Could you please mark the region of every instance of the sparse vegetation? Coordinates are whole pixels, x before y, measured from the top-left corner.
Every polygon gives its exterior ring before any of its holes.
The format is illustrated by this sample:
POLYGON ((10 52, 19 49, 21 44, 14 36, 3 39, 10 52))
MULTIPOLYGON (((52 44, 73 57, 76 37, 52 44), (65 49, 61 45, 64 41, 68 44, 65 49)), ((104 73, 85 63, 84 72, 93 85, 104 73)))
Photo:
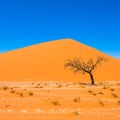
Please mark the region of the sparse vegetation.
POLYGON ((36 86, 33 88, 43 88, 43 86, 36 86))
POLYGON ((99 104, 102 106, 104 106, 104 103, 103 102, 99 100, 99 104))
POLYGON ((8 90, 10 88, 7 86, 3 86, 3 90, 8 90))
POLYGON ((104 85, 104 83, 102 82, 100 82, 99 85, 104 85))
POLYGON ((78 83, 74 82, 73 81, 73 85, 76 85, 78 83))
POLYGON ((57 101, 52 101, 52 104, 55 106, 60 106, 60 105, 59 101, 55 100, 57 101))
POLYGON ((114 93, 112 93, 112 96, 116 98, 118 98, 118 95, 114 93))
POLYGON ((115 91, 115 89, 113 88, 109 89, 112 91, 115 91))
POLYGON ((19 97, 23 97, 23 93, 21 92, 17 93, 21 96, 19 97))
POLYGON ((47 83, 44 83, 45 86, 47 86, 47 83))
POLYGON ((81 88, 85 88, 85 86, 83 85, 81 85, 81 88))
POLYGON ((80 98, 78 97, 72 100, 76 103, 79 102, 80 102, 80 98))
MULTIPOLYGON (((34 106, 35 110, 33 111, 36 113, 41 113, 41 108, 37 108, 41 106, 42 106, 45 114, 49 112, 49 114, 64 115, 72 115, 72 117, 80 119, 79 116, 84 115, 88 112, 89 115, 100 113, 101 115, 105 115, 103 111, 107 112, 109 111, 110 115, 114 110, 114 113, 117 112, 119 113, 117 108, 120 106, 120 99, 119 94, 120 90, 118 84, 116 85, 113 80, 113 82, 106 81, 105 86, 103 85, 100 86, 97 82, 96 84, 98 85, 94 86, 91 86, 83 82, 83 83, 76 82, 76 83, 77 84, 73 85, 74 82, 58 82, 54 81, 56 82, 49 82, 48 85, 49 86, 44 89, 39 89, 42 85, 44 88, 44 83, 41 82, 39 86, 37 81, 34 85, 28 84, 28 86, 23 84, 22 85, 18 83, 16 84, 15 82, 15 85, 19 84, 19 88, 14 88, 13 83, 12 87, 8 84, 1 86, 1 91, 0 89, 1 94, 1 98, 5 98, 6 99, 5 103, 1 104, 1 109, 3 109, 9 112, 14 112, 13 108, 17 109, 18 106, 13 104, 15 103, 8 100, 13 100, 19 101, 19 107, 24 109, 23 110, 29 109, 29 105, 32 104, 33 106, 34 102, 36 102, 36 106, 34 106), (5 86, 9 87, 9 89, 5 91, 3 90, 3 86, 5 86), (110 87, 104 91, 103 87, 110 87), (5 107, 6 104, 10 105, 10 107, 7 106, 5 107), (23 104, 23 103, 26 103, 25 108, 23 104), (62 88, 58 88, 59 84, 62 88), (33 87, 38 86, 38 88, 37 89, 33 87), (81 88, 81 86, 85 87, 86 88, 81 88), (70 85, 67 88, 66 85, 70 85), (111 109, 111 108, 115 108, 116 109, 111 109), (115 90, 110 90, 113 89, 115 90)), ((2 100, 1 103, 3 102, 2 100)))
POLYGON ((120 83, 117 84, 120 85, 120 83))
POLYGON ((67 87, 70 85, 68 84, 64 85, 67 87))
POLYGON ((78 112, 77 110, 72 113, 76 116, 80 115, 79 110, 78 112))
POLYGON ((6 104, 5 107, 6 108, 10 107, 10 105, 6 104))
POLYGON ((27 91, 27 89, 24 89, 24 91, 27 91))
POLYGON ((118 104, 120 105, 120 100, 118 100, 118 104))
POLYGON ((29 96, 33 96, 34 95, 32 91, 29 91, 28 94, 29 96))
POLYGON ((92 90, 88 90, 88 93, 93 93, 93 91, 92 90))
POLYGON ((92 94, 95 96, 98 94, 94 93, 92 94))
POLYGON ((61 88, 63 86, 60 84, 59 83, 58 88, 61 88))
POLYGON ((101 92, 98 92, 98 94, 103 95, 105 93, 101 92))
POLYGON ((39 86, 35 86, 34 88, 39 88, 39 86))
POLYGON ((103 89, 108 89, 108 87, 104 86, 103 89))
POLYGON ((13 89, 9 92, 13 94, 17 92, 13 89))

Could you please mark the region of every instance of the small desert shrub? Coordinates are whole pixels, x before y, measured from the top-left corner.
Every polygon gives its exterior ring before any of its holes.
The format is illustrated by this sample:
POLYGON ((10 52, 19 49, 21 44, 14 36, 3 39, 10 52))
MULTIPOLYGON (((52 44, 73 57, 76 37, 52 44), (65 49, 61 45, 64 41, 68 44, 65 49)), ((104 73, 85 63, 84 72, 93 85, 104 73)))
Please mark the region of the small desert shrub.
POLYGON ((8 90, 10 88, 7 86, 3 86, 3 90, 8 90))
POLYGON ((95 96, 98 94, 94 93, 92 94, 95 96))
POLYGON ((76 116, 80 115, 79 110, 78 112, 77 110, 72 113, 76 116))
POLYGON ((34 85, 34 83, 31 84, 34 85))
POLYGON ((56 83, 57 86, 59 83, 56 83))
POLYGON ((19 96, 22 97, 23 97, 23 93, 21 92, 17 94, 21 95, 19 96))
POLYGON ((81 88, 85 88, 85 86, 83 85, 81 85, 81 88))
POLYGON ((99 92, 98 94, 103 95, 104 93, 103 92, 99 92))
POLYGON ((39 88, 39 86, 35 86, 34 88, 39 88))
POLYGON ((10 105, 6 104, 5 107, 6 108, 10 107, 10 105))
POLYGON ((13 94, 17 92, 16 91, 12 89, 12 90, 9 92, 13 94))
POLYGON ((72 100, 77 103, 78 102, 80 102, 80 98, 79 97, 72 100))
POLYGON ((112 88, 109 90, 114 91, 116 90, 112 88))
POLYGON ((88 93, 93 93, 93 91, 92 90, 88 90, 88 93))
POLYGON ((43 88, 43 86, 38 86, 40 85, 33 87, 35 88, 43 88))
POLYGON ((44 83, 45 86, 47 86, 47 83, 44 83))
POLYGON ((60 105, 59 101, 52 101, 52 104, 55 106, 60 106, 60 105))
POLYGON ((40 84, 37 85, 40 86, 40 84))
POLYGON ((63 86, 60 84, 59 83, 58 88, 61 88, 63 86))
POLYGON ((101 101, 99 101, 99 104, 102 106, 104 106, 104 103, 101 101))
POLYGON ((118 95, 114 93, 112 93, 112 96, 116 98, 118 98, 118 95))
POLYGON ((32 91, 29 91, 28 94, 29 96, 33 96, 34 95, 32 91))
POLYGON ((67 87, 70 85, 68 84, 64 85, 67 87))
POLYGON ((120 105, 120 100, 118 100, 118 104, 120 105))
POLYGON ((105 84, 101 82, 100 84, 99 82, 99 85, 103 85, 105 84))
POLYGON ((76 85, 76 82, 73 82, 73 85, 76 85))
POLYGON ((120 83, 117 84, 120 85, 120 83))
POLYGON ((103 89, 107 89, 109 87, 104 86, 103 89))
POLYGON ((1 90, 4 88, 0 87, 0 91, 1 90))

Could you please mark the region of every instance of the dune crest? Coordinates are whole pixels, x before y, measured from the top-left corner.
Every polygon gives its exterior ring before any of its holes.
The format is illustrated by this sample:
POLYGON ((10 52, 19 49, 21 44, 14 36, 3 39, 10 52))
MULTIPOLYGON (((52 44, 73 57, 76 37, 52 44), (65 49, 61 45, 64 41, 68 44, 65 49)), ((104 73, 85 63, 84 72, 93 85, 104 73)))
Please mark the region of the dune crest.
POLYGON ((67 69, 64 68, 64 64, 66 60, 70 59, 76 56, 81 57, 84 59, 89 59, 91 58, 96 59, 98 55, 99 56, 102 56, 109 59, 107 60, 110 60, 100 65, 96 70, 94 74, 95 78, 96 81, 113 80, 120 80, 120 60, 118 59, 113 58, 95 49, 80 43, 74 40, 70 39, 63 39, 61 40, 57 40, 34 45, 4 53, 5 54, 0 54, 0 81, 82 81, 88 81, 89 83, 89 76, 80 74, 75 74, 71 71, 67 69))

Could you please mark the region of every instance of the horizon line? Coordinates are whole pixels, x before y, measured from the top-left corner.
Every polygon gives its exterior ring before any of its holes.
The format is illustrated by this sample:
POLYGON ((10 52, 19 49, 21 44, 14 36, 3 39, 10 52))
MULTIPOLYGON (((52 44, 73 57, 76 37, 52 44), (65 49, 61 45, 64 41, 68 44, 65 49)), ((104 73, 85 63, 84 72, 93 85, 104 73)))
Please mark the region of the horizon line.
POLYGON ((118 51, 114 52, 116 51, 110 51, 100 50, 89 45, 83 43, 77 40, 70 38, 60 38, 62 39, 51 40, 43 41, 41 42, 28 45, 26 45, 22 47, 11 49, 0 49, 0 54, 4 54, 10 52, 21 49, 33 46, 40 44, 42 44, 56 41, 69 40, 75 41, 87 46, 88 46, 101 52, 108 55, 109 56, 110 56, 116 59, 120 59, 120 54, 118 55, 119 52, 118 51))

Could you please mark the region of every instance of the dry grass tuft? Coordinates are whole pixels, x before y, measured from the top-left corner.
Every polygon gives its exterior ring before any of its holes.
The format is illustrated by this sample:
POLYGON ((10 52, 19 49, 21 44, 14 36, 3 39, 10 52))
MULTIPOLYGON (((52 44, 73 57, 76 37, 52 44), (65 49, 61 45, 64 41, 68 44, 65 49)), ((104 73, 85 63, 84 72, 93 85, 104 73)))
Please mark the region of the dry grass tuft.
POLYGON ((58 88, 61 88, 63 86, 60 84, 59 83, 58 88))
POLYGON ((60 106, 59 100, 58 102, 57 100, 55 101, 50 102, 55 106, 60 106))
POLYGON ((23 97, 23 93, 21 92, 16 93, 21 97, 23 97))
POLYGON ((109 89, 112 91, 115 91, 115 89, 113 88, 109 89))
POLYGON ((112 96, 116 98, 118 98, 118 95, 114 93, 112 93, 112 96))
POLYGON ((98 92, 98 94, 103 95, 105 93, 101 92, 98 92))
POLYGON ((79 97, 72 100, 75 102, 76 103, 80 102, 80 98, 79 97))
POLYGON ((33 96, 34 95, 32 91, 29 91, 28 94, 29 96, 33 96))
POLYGON ((92 90, 88 90, 88 93, 93 93, 93 91, 92 90))
POLYGON ((72 113, 76 116, 80 115, 79 110, 78 112, 77 110, 72 113))
POLYGON ((97 94, 95 93, 92 94, 95 96, 97 96, 97 94))
POLYGON ((17 92, 13 89, 9 92, 13 94, 17 92))
POLYGON ((120 100, 118 100, 118 104, 120 105, 120 100))
POLYGON ((100 100, 98 101, 101 106, 102 106, 106 105, 100 100))
POLYGON ((103 89, 108 89, 108 87, 104 86, 103 89))
POLYGON ((10 88, 7 86, 3 86, 3 90, 8 90, 10 88))

